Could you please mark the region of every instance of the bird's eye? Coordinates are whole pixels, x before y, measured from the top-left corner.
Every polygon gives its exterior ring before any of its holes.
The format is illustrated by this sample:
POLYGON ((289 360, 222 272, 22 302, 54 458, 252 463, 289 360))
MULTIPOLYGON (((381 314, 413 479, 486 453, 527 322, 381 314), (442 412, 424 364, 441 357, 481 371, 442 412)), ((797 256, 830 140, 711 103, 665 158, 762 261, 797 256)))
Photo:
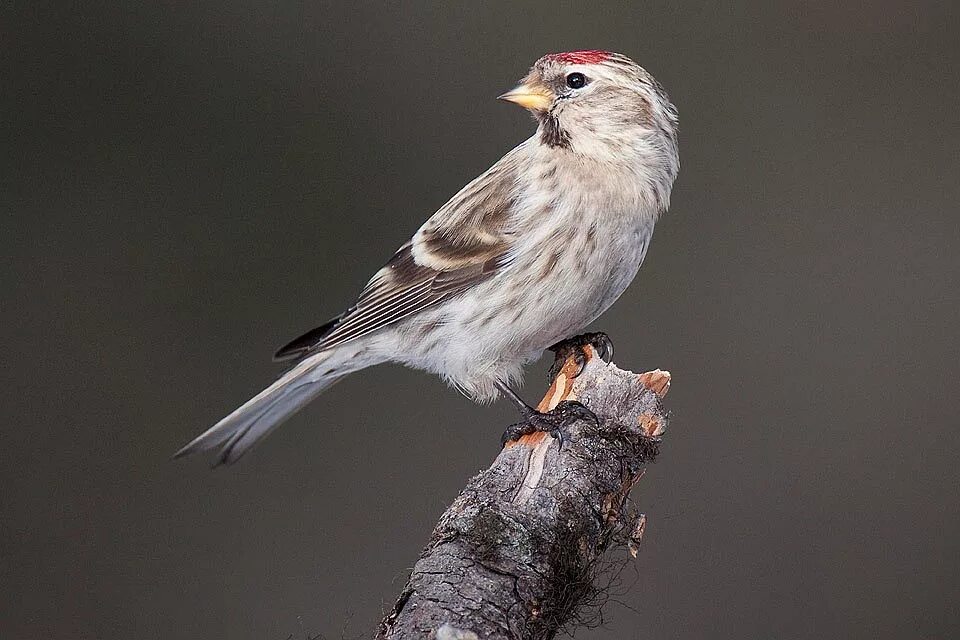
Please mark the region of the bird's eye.
POLYGON ((583 73, 575 72, 567 75, 565 80, 567 86, 573 89, 578 89, 583 87, 586 83, 586 78, 583 73))

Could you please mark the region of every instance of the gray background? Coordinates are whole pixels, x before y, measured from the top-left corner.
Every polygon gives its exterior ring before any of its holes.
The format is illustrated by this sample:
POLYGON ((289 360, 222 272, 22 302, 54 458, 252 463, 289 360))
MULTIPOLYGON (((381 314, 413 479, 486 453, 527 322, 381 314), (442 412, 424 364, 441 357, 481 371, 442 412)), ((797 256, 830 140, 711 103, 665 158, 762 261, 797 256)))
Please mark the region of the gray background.
MULTIPOLYGON (((494 457, 501 428, 516 418, 511 406, 477 407, 425 374, 388 366, 365 372, 338 385, 235 467, 211 473, 201 461, 169 461, 171 452, 272 380, 271 349, 344 308, 375 268, 456 190, 533 131, 528 115, 496 100, 544 52, 596 46, 625 52, 647 67, 668 88, 682 115, 682 173, 639 279, 597 326, 612 334, 622 367, 671 369, 673 430, 634 497, 649 517, 647 536, 627 593, 607 610, 608 628, 576 634, 583 638, 937 638, 960 636, 960 512, 957 475, 960 285, 958 8, 904 3, 695 3, 511 3, 464 7, 399 3, 366 6, 236 0, 198 4, 52 3, 0 9, 2 285, 0 631, 4 638, 301 638, 306 633, 353 637, 369 631, 395 596, 440 512, 468 479, 494 457)), ((523 392, 533 400, 543 392, 541 362, 523 392)))

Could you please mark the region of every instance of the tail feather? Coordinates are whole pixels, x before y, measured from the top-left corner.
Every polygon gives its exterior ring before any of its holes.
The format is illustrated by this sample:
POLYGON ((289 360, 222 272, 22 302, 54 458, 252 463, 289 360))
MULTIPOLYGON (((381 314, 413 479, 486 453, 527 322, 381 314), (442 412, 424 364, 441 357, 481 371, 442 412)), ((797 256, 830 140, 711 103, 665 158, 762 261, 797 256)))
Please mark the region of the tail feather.
POLYGON ((255 444, 326 389, 346 374, 339 372, 317 376, 316 369, 327 359, 323 358, 311 358, 297 365, 260 393, 193 440, 174 454, 176 458, 221 447, 215 466, 234 463, 255 444))

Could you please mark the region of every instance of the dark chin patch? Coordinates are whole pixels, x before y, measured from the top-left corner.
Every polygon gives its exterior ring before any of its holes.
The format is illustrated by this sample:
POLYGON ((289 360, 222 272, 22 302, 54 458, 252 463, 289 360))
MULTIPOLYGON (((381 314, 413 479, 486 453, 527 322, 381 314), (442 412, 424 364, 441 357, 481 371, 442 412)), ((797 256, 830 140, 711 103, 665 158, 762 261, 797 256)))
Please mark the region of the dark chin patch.
POLYGON ((570 146, 570 136, 568 132, 560 126, 558 119, 552 113, 544 115, 541 120, 542 128, 540 138, 541 142, 552 148, 561 148, 568 149, 570 146))

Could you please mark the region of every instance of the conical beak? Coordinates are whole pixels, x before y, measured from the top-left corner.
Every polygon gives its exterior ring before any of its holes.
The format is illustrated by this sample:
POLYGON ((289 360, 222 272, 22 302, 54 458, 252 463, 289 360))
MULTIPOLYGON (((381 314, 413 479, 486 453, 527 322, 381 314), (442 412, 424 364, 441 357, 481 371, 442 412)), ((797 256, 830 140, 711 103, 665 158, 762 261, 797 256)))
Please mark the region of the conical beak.
POLYGON ((534 81, 520 84, 512 90, 499 96, 498 99, 512 102, 530 110, 537 111, 548 111, 553 102, 555 97, 553 93, 549 88, 542 84, 534 81))

